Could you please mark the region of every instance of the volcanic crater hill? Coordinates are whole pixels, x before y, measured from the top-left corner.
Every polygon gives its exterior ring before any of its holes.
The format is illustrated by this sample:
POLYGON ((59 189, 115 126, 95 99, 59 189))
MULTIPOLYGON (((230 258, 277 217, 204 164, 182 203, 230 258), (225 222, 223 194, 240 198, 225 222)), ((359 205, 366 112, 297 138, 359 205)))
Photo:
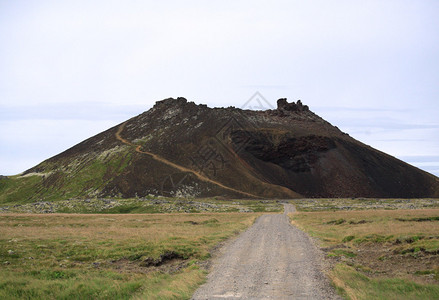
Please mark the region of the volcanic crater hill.
POLYGON ((349 197, 439 197, 439 179, 432 175, 361 143, 319 117, 300 101, 288 103, 286 99, 279 99, 277 109, 261 111, 244 110, 232 107, 224 108, 210 108, 205 105, 198 105, 183 98, 170 98, 158 102, 149 110, 91 138, 49 159, 19 175, 0 180, 0 202, 54 200, 76 197, 143 197, 151 195, 194 197, 206 197, 217 196, 247 198, 349 197))

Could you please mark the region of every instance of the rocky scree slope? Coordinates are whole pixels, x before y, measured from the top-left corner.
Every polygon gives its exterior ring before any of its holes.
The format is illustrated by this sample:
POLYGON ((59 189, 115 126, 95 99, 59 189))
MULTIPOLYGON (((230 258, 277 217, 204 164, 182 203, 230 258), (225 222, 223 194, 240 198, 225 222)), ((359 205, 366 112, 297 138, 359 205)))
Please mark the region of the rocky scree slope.
POLYGON ((406 198, 439 196, 439 179, 432 175, 361 143, 338 129, 315 114, 299 101, 290 103, 285 99, 279 99, 277 109, 262 111, 243 110, 236 108, 210 108, 205 105, 198 105, 183 98, 170 98, 158 102, 149 110, 91 138, 47 160, 18 176, 0 179, 0 202, 29 202, 42 199, 55 200, 76 197, 144 197, 148 195, 158 195, 178 197, 205 197, 216 196, 248 198, 348 197, 397 197, 406 198))

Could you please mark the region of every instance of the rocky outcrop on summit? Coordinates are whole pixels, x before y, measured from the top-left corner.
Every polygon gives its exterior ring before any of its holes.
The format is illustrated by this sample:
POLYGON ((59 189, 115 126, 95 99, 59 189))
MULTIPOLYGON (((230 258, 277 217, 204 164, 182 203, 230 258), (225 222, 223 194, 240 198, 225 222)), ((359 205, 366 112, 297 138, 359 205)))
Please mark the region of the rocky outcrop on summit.
MULTIPOLYGON (((33 192, 29 201, 37 199, 57 200, 61 198, 82 197, 144 197, 150 195, 158 195, 178 197, 204 197, 217 196, 247 198, 347 197, 439 197, 439 182, 438 178, 359 142, 315 114, 300 101, 290 103, 284 98, 277 101, 277 109, 261 111, 243 110, 236 108, 210 108, 205 105, 198 105, 183 98, 169 98, 158 102, 149 110, 79 144, 25 172, 22 177, 37 176, 32 182, 33 186, 27 188, 33 192)), ((7 197, 14 198, 10 192, 7 197)))
POLYGON ((298 99, 297 103, 293 102, 292 103, 288 103, 286 98, 282 98, 278 100, 277 101, 277 108, 278 110, 293 111, 308 111, 309 109, 310 108, 306 105, 303 105, 300 99, 299 101, 298 99))

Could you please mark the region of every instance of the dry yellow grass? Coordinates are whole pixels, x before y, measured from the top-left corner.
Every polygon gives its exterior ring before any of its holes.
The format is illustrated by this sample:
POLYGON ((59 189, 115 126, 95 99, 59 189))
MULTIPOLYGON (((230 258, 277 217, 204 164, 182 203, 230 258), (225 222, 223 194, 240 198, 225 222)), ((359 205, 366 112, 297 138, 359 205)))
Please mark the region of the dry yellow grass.
POLYGON ((432 235, 439 235, 439 222, 400 222, 396 218, 404 218, 408 219, 412 218, 431 217, 435 217, 439 216, 439 209, 421 209, 417 210, 379 210, 320 212, 301 212, 295 216, 293 222, 304 229, 308 230, 317 236, 321 238, 324 243, 339 243, 343 237, 350 235, 360 236, 372 234, 401 236, 417 234, 432 235), (327 224, 328 222, 335 221, 342 219, 346 221, 340 225, 327 224), (367 223, 359 224, 349 224, 352 223, 360 223, 363 219, 367 223))
POLYGON ((197 266, 198 262, 208 258, 210 249, 218 243, 248 227, 261 214, 239 213, 206 213, 204 214, 146 214, 112 215, 34 214, 14 214, 0 215, 0 298, 15 298, 15 295, 38 299, 63 298, 136 298, 157 299, 169 297, 183 299, 190 297, 191 293, 204 279, 204 271, 197 266), (151 263, 160 262, 163 256, 173 252, 174 257, 157 267, 151 263))
POLYGON ((12 238, 28 238, 37 239, 42 238, 77 237, 98 239, 103 238, 108 238, 119 240, 134 238, 140 238, 150 241, 157 241, 174 236, 179 237, 196 238, 219 230, 213 226, 194 226, 190 221, 200 223, 214 219, 218 221, 225 232, 231 227, 236 226, 237 221, 240 225, 249 226, 256 216, 249 214, 230 213, 222 214, 209 213, 207 214, 137 214, 123 215, 81 214, 11 214, 0 216, 0 232, 3 239, 12 238))
POLYGON ((439 209, 418 209, 416 210, 372 210, 348 211, 300 212, 291 216, 293 223, 319 239, 328 259, 334 264, 334 268, 329 275, 337 289, 349 299, 439 299, 439 209))

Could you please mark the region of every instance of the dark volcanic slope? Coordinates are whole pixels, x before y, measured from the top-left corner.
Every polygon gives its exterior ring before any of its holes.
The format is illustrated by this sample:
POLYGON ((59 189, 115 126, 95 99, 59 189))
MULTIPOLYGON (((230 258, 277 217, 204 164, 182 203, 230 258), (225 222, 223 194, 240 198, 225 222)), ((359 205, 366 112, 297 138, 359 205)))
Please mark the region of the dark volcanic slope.
MULTIPOLYGON (((276 110, 258 111, 242 110, 234 108, 209 108, 205 105, 197 105, 182 98, 174 99, 170 98, 159 102, 150 110, 79 144, 27 171, 16 179, 28 180, 29 197, 33 199, 55 199, 71 197, 110 196, 128 197, 145 196, 149 194, 171 196, 211 196, 285 198, 302 197, 439 197, 439 182, 438 178, 357 141, 313 113, 301 103, 287 103, 286 99, 280 99, 276 110)), ((14 200, 16 193, 7 186, 10 179, 0 187, 3 202, 14 200)))

